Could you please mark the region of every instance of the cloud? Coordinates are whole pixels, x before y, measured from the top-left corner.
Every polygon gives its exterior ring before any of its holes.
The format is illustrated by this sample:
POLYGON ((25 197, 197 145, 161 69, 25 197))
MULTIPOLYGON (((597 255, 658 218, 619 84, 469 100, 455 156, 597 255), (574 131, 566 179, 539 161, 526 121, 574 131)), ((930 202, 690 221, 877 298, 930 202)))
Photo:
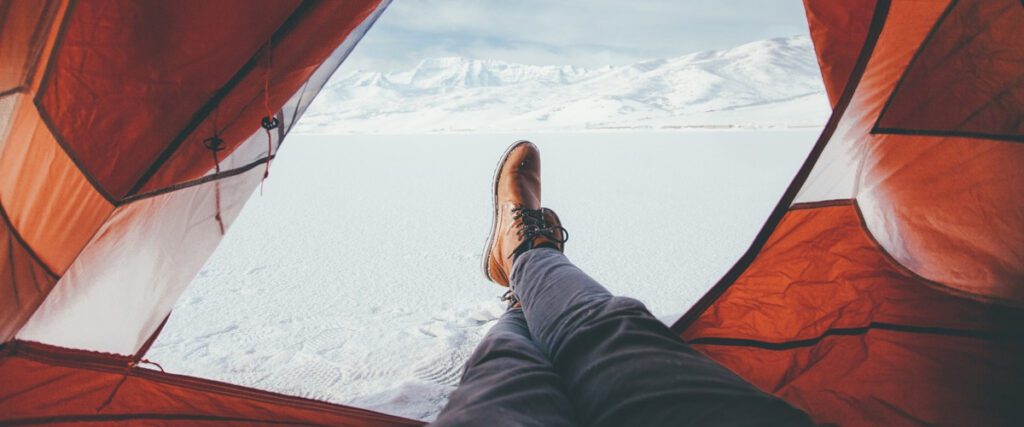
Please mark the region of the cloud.
POLYGON ((395 0, 350 58, 352 67, 385 70, 411 67, 422 58, 441 56, 461 56, 533 64, 569 64, 592 67, 609 64, 618 65, 646 59, 676 56, 700 50, 725 48, 759 39, 807 33, 801 2, 792 0, 688 0, 623 2, 619 0, 529 0, 507 1, 485 0, 395 0))

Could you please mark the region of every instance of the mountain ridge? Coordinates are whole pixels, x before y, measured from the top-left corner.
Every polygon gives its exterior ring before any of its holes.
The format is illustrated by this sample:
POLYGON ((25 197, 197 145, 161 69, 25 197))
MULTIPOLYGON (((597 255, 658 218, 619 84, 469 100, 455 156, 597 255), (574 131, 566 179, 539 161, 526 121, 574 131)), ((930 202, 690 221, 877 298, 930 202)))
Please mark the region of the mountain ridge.
POLYGON ((803 127, 821 126, 830 112, 811 43, 806 35, 758 41, 723 50, 698 52, 672 58, 655 59, 622 66, 608 66, 590 69, 568 65, 526 65, 493 60, 452 57, 424 59, 411 69, 394 72, 355 71, 332 77, 297 128, 299 133, 409 133, 608 130, 613 129, 645 129, 803 127))

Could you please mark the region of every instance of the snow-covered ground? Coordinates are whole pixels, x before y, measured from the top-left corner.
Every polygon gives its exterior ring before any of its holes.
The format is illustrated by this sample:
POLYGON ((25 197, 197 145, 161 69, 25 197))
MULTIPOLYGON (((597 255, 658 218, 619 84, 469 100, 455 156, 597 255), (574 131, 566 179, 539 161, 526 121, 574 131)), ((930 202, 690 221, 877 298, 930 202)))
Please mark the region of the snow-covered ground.
POLYGON ((588 69, 571 66, 535 66, 465 58, 436 58, 423 60, 413 69, 386 73, 365 71, 342 72, 330 81, 301 122, 298 132, 326 134, 413 134, 447 132, 571 131, 619 129, 648 130, 736 127, 745 128, 819 127, 827 118, 829 109, 812 44, 807 35, 753 42, 725 50, 700 52, 674 58, 652 60, 625 66, 588 69))
POLYGON ((745 250, 817 137, 817 129, 798 130, 748 130, 377 136, 293 136, 285 143, 262 196, 254 195, 216 252, 177 305, 165 329, 147 357, 171 371, 423 419, 433 419, 457 383, 463 361, 504 308, 498 300, 501 290, 480 276, 480 256, 490 224, 490 179, 497 158, 508 144, 521 137, 536 141, 543 153, 544 204, 557 210, 572 235, 566 251, 571 259, 614 292, 642 299, 666 323, 677 319, 745 250))

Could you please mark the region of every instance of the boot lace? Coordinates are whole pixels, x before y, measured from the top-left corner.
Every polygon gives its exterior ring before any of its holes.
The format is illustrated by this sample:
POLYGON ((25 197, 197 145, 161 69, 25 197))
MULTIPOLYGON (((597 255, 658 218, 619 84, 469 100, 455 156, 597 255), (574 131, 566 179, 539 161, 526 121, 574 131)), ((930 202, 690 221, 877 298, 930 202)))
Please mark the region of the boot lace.
POLYGON ((508 289, 500 298, 501 301, 507 303, 506 309, 510 310, 516 307, 516 305, 520 303, 518 296, 514 293, 512 289, 508 289))
POLYGON ((558 245, 564 244, 568 239, 568 231, 563 227, 559 225, 548 224, 545 220, 542 209, 530 209, 519 206, 512 209, 513 217, 514 221, 519 221, 520 225, 517 235, 522 238, 522 241, 508 257, 513 258, 531 249, 535 248, 534 239, 543 236, 558 245), (561 232, 562 238, 557 237, 559 231, 561 232))

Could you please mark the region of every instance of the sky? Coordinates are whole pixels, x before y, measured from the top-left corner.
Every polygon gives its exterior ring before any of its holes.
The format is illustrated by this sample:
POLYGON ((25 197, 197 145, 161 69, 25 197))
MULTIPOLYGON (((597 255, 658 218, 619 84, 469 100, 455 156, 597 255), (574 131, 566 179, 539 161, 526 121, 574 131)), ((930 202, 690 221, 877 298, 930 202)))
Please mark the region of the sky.
POLYGON ((801 0, 421 0, 395 0, 366 36, 343 67, 342 72, 355 70, 396 71, 411 69, 423 58, 454 56, 537 65, 573 65, 587 67, 629 64, 649 59, 666 58, 704 50, 730 48, 750 41, 808 33, 801 0))

